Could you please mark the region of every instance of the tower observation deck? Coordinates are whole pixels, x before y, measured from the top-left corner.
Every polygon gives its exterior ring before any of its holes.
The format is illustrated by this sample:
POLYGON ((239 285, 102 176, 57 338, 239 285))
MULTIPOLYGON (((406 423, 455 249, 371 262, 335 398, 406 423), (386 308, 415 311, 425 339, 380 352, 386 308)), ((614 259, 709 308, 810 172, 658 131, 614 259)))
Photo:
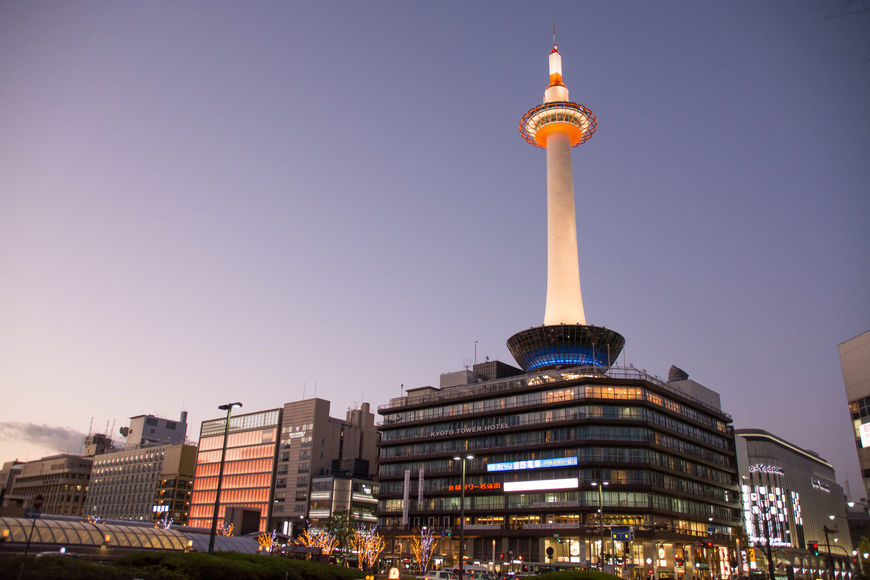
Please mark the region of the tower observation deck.
POLYGON ((618 333, 607 328, 587 325, 580 287, 574 184, 570 149, 588 141, 597 129, 597 120, 590 109, 569 100, 569 91, 562 81, 562 62, 555 42, 549 57, 549 81, 542 104, 531 109, 523 116, 519 128, 524 139, 534 146, 547 149, 547 179, 548 251, 547 292, 544 325, 519 332, 508 340, 507 346, 520 366, 528 372, 549 368, 572 366, 590 366, 602 372, 610 367, 624 346, 624 338, 618 333))

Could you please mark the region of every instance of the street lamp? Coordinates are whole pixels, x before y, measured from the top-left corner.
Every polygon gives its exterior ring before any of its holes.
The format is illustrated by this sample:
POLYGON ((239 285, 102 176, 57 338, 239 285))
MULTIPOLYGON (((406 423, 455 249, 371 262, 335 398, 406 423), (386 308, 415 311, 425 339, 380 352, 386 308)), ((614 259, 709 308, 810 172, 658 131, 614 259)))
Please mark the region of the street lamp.
POLYGON ((231 415, 232 408, 237 407, 242 407, 242 402, 234 402, 218 406, 218 410, 225 410, 227 414, 220 462, 215 501, 213 511, 209 543, 208 553, 213 555, 215 540, 218 513, 219 511, 219 503, 221 487, 221 482, 223 473, 231 415))
MULTIPOLYGON (((833 561, 832 561, 830 541, 829 540, 829 534, 839 531, 835 528, 830 528, 826 525, 823 525, 823 529, 825 536, 825 540, 827 552, 827 559, 830 577, 832 579, 834 578, 833 561)), ((829 519, 833 520, 835 516, 829 514, 829 519)))
POLYGON ((604 569, 604 542, 603 505, 603 495, 602 491, 603 487, 609 485, 608 481, 597 482, 593 481, 590 485, 598 488, 599 504, 599 514, 600 536, 600 549, 599 556, 602 572, 604 569))
POLYGON ((453 457, 454 461, 461 461, 462 468, 461 472, 460 521, 459 559, 459 580, 464 580, 463 574, 464 570, 464 531, 465 509, 466 466, 466 461, 474 459, 473 455, 469 454, 463 457, 459 456, 453 457))

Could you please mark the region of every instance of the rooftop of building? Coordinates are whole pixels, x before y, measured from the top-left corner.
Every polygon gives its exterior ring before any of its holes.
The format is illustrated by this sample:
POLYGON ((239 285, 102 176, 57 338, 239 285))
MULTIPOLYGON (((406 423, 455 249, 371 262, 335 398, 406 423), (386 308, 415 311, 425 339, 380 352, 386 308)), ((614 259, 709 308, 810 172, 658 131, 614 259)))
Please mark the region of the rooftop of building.
POLYGON ((735 429, 735 435, 745 439, 762 440, 770 442, 783 448, 820 464, 829 469, 834 469, 832 465, 820 456, 817 452, 802 448, 775 435, 765 430, 756 428, 742 428, 740 429, 735 429))
MULTIPOLYGON (((470 384, 446 386, 442 388, 427 386, 408 389, 407 394, 401 397, 393 398, 388 404, 380 405, 377 410, 381 413, 406 406, 440 402, 447 402, 471 396, 512 391, 527 386, 586 378, 595 379, 639 380, 654 384, 665 392, 670 393, 682 399, 687 400, 707 411, 724 417, 730 421, 732 416, 710 402, 710 398, 702 399, 680 388, 681 381, 675 384, 630 365, 628 367, 612 367, 605 373, 594 367, 574 367, 563 369, 553 369, 492 379, 470 384)), ((703 389, 712 393, 710 389, 703 389)))

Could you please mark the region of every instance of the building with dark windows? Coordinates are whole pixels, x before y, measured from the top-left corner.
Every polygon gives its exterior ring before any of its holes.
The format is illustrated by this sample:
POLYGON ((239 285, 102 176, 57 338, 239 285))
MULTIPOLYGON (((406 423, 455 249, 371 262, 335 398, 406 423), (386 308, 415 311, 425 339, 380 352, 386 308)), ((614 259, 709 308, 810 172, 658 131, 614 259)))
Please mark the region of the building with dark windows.
POLYGON ((339 514, 348 519, 354 528, 360 525, 374 525, 377 520, 375 514, 377 503, 375 496, 376 486, 372 478, 368 461, 361 459, 333 460, 330 473, 312 478, 310 495, 309 520, 312 526, 325 527, 330 519, 339 514))
MULTIPOLYGON (((223 524, 225 511, 228 506, 252 508, 260 510, 260 531, 266 531, 269 527, 273 501, 273 486, 277 456, 279 431, 281 427, 282 409, 278 408, 269 410, 231 416, 227 441, 217 525, 223 524)), ((189 526, 211 528, 214 505, 216 498, 222 450, 226 425, 226 417, 202 422, 191 501, 189 526)))
POLYGON ((187 523, 189 514, 196 453, 196 447, 192 445, 147 445, 114 449, 94 457, 89 490, 84 513, 88 516, 114 520, 156 521, 166 516, 179 525, 187 523))
POLYGON ((856 442, 857 452, 864 486, 865 498, 870 498, 870 330, 840 344, 838 348, 844 380, 845 389, 856 442))
POLYGON ((15 478, 9 495, 21 499, 23 508, 30 508, 37 497, 42 495, 43 503, 41 511, 48 514, 82 516, 88 491, 92 464, 91 460, 68 454, 60 454, 25 463, 15 478))
MULTIPOLYGON (((272 527, 291 536, 308 519, 312 498, 312 482, 315 477, 332 475, 333 461, 362 460, 368 469, 373 468, 377 460, 377 429, 368 403, 363 403, 355 409, 348 409, 345 420, 330 417, 330 402, 323 399, 313 398, 284 404, 275 487, 273 522, 272 527)), ((356 475, 363 479, 371 479, 370 473, 356 475)))
POLYGON ((414 389, 378 409, 383 418, 380 443, 378 509, 381 530, 391 539, 387 551, 397 558, 405 554, 412 531, 426 526, 442 533, 441 557, 455 565, 459 554, 461 465, 454 456, 474 455, 466 464, 464 537, 466 561, 492 562, 495 567, 517 560, 548 565, 601 565, 610 569, 643 566, 648 557, 659 576, 688 573, 712 561, 720 576, 730 572, 733 531, 740 523, 737 469, 730 417, 718 407, 718 395, 690 380, 666 382, 632 368, 610 368, 606 374, 584 366, 525 373, 514 369, 505 376, 486 376, 475 364, 471 384, 414 389))
POLYGON ((835 472, 831 464, 814 452, 802 448, 761 429, 737 429, 736 438, 743 506, 744 527, 749 545, 740 564, 743 573, 768 573, 768 545, 775 570, 788 574, 788 578, 809 579, 822 577, 847 579, 860 571, 852 559, 853 544, 850 534, 843 489, 836 483, 835 472))

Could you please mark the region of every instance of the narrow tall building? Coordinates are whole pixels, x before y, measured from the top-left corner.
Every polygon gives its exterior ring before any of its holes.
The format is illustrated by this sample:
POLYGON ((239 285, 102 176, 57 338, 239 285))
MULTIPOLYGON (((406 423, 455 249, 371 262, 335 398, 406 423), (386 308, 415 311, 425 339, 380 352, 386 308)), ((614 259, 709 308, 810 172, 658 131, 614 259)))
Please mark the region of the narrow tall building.
POLYGON ((866 494, 864 498, 870 498, 870 330, 840 344, 838 348, 843 375, 847 399, 854 432, 860 468, 866 494))

